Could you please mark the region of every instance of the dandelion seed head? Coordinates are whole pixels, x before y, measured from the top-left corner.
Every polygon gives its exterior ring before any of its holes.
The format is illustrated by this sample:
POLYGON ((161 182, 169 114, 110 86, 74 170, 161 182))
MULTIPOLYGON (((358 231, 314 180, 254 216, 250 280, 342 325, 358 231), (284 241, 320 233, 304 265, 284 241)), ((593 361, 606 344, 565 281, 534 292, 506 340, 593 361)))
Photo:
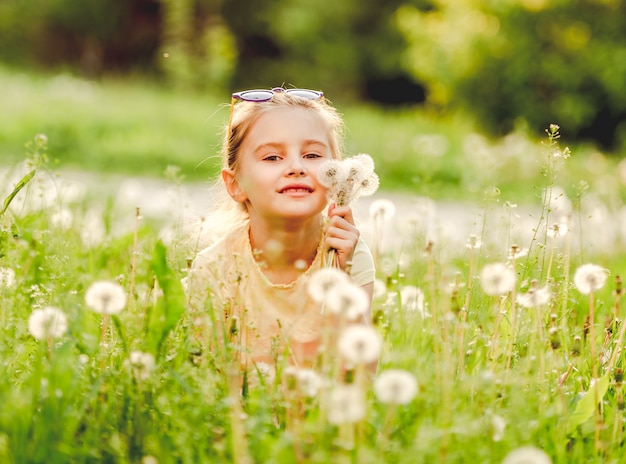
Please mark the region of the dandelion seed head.
POLYGON ((502 440, 504 436, 505 429, 507 424, 505 419, 500 416, 496 414, 492 414, 491 419, 492 439, 494 442, 498 442, 502 440))
POLYGON ((418 389, 418 384, 416 378, 410 373, 404 370, 398 369, 389 369, 380 373, 375 379, 373 389, 379 401, 386 404, 407 404, 413 400, 417 393, 418 389))
POLYGON ((329 189, 341 182, 343 182, 346 176, 345 167, 339 160, 332 160, 328 160, 322 163, 318 171, 318 182, 323 186, 329 189))
POLYGON ((508 453, 504 460, 503 459, 502 464, 552 464, 550 457, 542 450, 533 446, 523 446, 508 453))
POLYGON ((361 389, 355 385, 337 385, 329 394, 327 400, 327 418, 330 423, 336 425, 348 423, 354 423, 359 421, 365 417, 365 397, 361 389))
POLYGON ((347 361, 354 365, 364 364, 376 361, 379 358, 382 347, 382 339, 377 331, 373 328, 369 326, 358 324, 348 326, 342 332, 337 345, 339 354, 347 361))
POLYGON ((377 221, 385 222, 389 221, 394 217, 396 210, 395 204, 391 201, 387 199, 377 199, 372 202, 369 208, 369 215, 372 220, 377 221))
POLYGON ((525 308, 535 308, 544 306, 548 304, 552 296, 549 286, 546 286, 538 288, 533 287, 529 289, 527 293, 522 293, 518 294, 516 300, 519 305, 525 308))
POLYGON ((410 312, 416 312, 425 318, 424 294, 422 290, 415 286, 409 285, 405 285, 400 290, 400 299, 402 307, 405 311, 410 312))
POLYGON ((335 286, 347 284, 351 283, 347 274, 339 269, 333 268, 322 268, 311 275, 307 283, 307 292, 312 299, 316 302, 322 304, 324 303, 330 290, 335 286))
POLYGON ((295 378, 298 389, 307 397, 315 397, 325 384, 324 379, 312 369, 302 368, 298 368, 294 366, 290 366, 285 369, 284 374, 292 376, 295 378))
POLYGON ((548 227, 547 233, 548 237, 555 238, 562 237, 566 235, 569 230, 567 223, 554 223, 549 229, 548 227))
POLYGON ((63 311, 55 307, 47 306, 40 309, 35 309, 28 318, 28 330, 31 335, 38 340, 44 340, 50 338, 60 338, 67 332, 68 328, 67 318, 63 311))
POLYGON ((482 288, 487 295, 494 296, 503 295, 513 290, 516 282, 516 275, 512 268, 501 263, 492 263, 484 266, 483 270, 481 271, 480 278, 482 288))
POLYGON ((331 314, 337 314, 345 316, 347 320, 354 320, 365 315, 369 308, 369 299, 367 294, 363 288, 350 282, 333 286, 328 292, 324 301, 326 307, 331 314))
POLYGON ((139 351, 132 351, 129 356, 129 363, 132 368, 133 372, 137 379, 142 380, 148 379, 154 370, 156 365, 154 356, 150 353, 139 351))
POLYGON ((15 282, 15 272, 12 268, 4 267, 0 267, 0 288, 2 287, 9 288, 14 286, 15 282))
POLYGON ((466 244, 466 247, 470 249, 477 249, 481 247, 482 243, 480 239, 475 235, 471 234, 469 237, 466 244))
POLYGON ((352 200, 359 198, 373 195, 378 189, 380 184, 380 180, 377 174, 371 173, 369 176, 360 181, 352 196, 352 200))
POLYGON ((57 228, 63 230, 67 230, 71 228, 73 223, 73 215, 71 211, 66 208, 62 208, 55 212, 50 218, 50 223, 52 227, 57 228))
POLYGON ((125 308, 127 300, 127 296, 125 291, 122 286, 112 281, 96 281, 88 288, 85 294, 85 302, 88 308, 97 313, 102 314, 117 314, 125 308))
POLYGON ((574 275, 574 284, 580 293, 584 294, 588 294, 600 289, 605 285, 609 272, 608 270, 597 265, 589 263, 578 267, 574 275))

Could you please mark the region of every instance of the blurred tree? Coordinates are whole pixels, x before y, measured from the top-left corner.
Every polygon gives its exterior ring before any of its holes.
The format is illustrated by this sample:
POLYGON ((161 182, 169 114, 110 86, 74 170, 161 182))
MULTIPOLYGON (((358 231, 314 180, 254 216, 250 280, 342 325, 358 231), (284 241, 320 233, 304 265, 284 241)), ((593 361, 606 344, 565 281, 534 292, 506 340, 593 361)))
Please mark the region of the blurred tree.
POLYGON ((416 78, 426 83, 429 103, 441 107, 457 105, 469 108, 490 131, 508 132, 520 116, 539 132, 550 123, 559 123, 566 132, 593 139, 610 149, 626 141, 626 48, 626 6, 622 0, 433 0, 429 2, 407 2, 397 10, 396 22, 409 44, 403 61, 416 78))

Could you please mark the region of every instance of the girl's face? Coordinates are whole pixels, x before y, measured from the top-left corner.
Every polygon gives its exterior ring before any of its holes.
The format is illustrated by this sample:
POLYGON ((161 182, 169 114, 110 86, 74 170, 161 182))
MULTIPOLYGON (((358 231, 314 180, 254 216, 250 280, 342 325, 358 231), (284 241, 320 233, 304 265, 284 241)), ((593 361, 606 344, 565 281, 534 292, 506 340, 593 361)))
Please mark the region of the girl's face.
POLYGON ((250 129, 240 148, 238 169, 235 173, 230 169, 223 169, 222 175, 231 196, 238 202, 246 202, 251 221, 262 220, 269 224, 282 223, 286 220, 305 220, 320 214, 327 204, 325 188, 319 185, 317 178, 318 167, 326 160, 332 158, 328 129, 317 115, 311 110, 295 107, 285 107, 271 110, 262 115, 250 129))

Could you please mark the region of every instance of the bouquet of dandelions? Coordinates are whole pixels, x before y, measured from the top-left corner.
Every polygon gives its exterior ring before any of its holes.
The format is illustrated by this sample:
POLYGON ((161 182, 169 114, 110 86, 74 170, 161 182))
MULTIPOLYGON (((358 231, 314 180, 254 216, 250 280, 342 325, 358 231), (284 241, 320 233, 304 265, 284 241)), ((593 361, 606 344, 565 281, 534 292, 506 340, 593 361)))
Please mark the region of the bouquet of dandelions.
MULTIPOLYGON (((334 159, 326 161, 320 166, 318 173, 318 182, 327 189, 328 201, 338 206, 345 206, 360 197, 370 196, 375 193, 379 186, 379 179, 374 170, 374 161, 368 154, 360 154, 341 160, 334 159)), ((337 250, 330 248, 327 261, 327 267, 339 267, 337 259, 337 250)))

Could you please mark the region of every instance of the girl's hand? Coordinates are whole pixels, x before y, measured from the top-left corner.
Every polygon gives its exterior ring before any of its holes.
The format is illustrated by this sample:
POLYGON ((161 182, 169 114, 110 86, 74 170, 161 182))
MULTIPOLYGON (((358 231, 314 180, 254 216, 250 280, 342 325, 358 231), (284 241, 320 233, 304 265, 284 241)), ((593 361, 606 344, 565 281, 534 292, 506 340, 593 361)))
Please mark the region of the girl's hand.
POLYGON ((350 265, 355 248, 360 235, 359 231, 355 226, 352 210, 349 206, 343 206, 339 207, 334 204, 330 204, 328 211, 329 222, 326 230, 325 239, 325 244, 328 249, 335 249, 337 252, 337 256, 340 268, 347 272, 350 265))

